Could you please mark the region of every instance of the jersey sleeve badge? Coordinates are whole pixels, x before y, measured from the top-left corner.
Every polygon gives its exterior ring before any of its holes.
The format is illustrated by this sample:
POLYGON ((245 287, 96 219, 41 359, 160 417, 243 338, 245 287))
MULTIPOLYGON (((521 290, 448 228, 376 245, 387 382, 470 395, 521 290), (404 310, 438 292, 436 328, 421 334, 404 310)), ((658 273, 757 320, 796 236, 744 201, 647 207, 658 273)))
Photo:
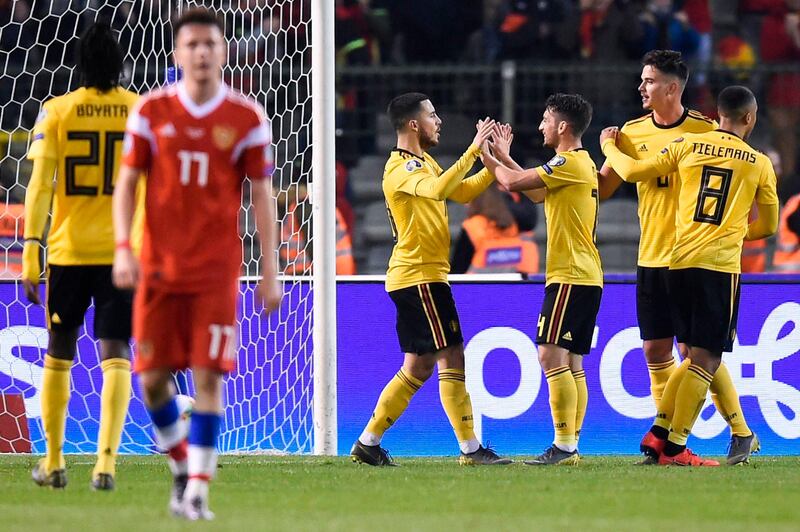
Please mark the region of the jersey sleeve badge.
POLYGON ((552 167, 558 167, 564 165, 566 162, 566 158, 560 155, 556 155, 549 161, 541 166, 548 175, 552 175, 553 171, 552 167))
POLYGON ((405 163, 405 167, 408 172, 413 172, 417 170, 422 168, 422 163, 415 159, 411 159, 413 160, 410 160, 405 163))

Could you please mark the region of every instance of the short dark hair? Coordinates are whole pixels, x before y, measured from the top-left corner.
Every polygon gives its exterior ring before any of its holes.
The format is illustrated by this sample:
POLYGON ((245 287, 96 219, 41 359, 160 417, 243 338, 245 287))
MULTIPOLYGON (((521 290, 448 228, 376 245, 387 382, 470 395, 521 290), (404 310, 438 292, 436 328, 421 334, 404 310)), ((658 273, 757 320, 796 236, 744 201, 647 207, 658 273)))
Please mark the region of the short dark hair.
POLYGON ((394 128, 398 131, 402 129, 408 121, 412 119, 419 111, 421 102, 430 99, 426 94, 415 92, 410 92, 398 96, 392 99, 387 108, 387 115, 394 128))
POLYGON ((570 124, 575 135, 579 137, 583 134, 588 127, 591 121, 593 112, 591 104, 579 94, 570 94, 556 93, 548 97, 545 104, 545 108, 560 115, 562 119, 570 124))
POLYGON ((651 50, 644 55, 642 62, 642 66, 652 66, 661 72, 668 75, 677 77, 684 85, 689 78, 689 68, 683 60, 681 52, 670 50, 651 50))
POLYGON ((119 79, 123 69, 123 62, 124 56, 117 40, 109 25, 102 22, 91 24, 81 36, 78 51, 77 65, 80 72, 80 86, 96 88, 102 92, 106 92, 119 85, 119 79))
POLYGON ((756 103, 756 98, 752 91, 747 87, 735 85, 737 86, 729 86, 723 89, 720 93, 717 100, 718 111, 721 116, 737 120, 743 117, 756 103))
POLYGON ((176 38, 181 28, 186 25, 191 24, 198 24, 203 25, 216 26, 224 36, 225 31, 223 23, 215 13, 205 8, 199 7, 192 8, 182 12, 178 18, 172 23, 173 33, 173 40, 176 38))

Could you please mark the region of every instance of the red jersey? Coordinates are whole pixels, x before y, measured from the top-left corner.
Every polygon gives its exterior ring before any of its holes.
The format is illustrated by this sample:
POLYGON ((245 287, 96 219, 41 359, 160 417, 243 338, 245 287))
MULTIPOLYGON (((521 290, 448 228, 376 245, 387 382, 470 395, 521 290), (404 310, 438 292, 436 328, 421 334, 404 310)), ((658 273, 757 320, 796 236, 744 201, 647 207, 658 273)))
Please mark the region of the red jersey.
POLYGON ((141 266, 143 283, 170 292, 191 293, 234 282, 239 275, 242 262, 242 249, 237 226, 245 175, 256 181, 268 177, 273 169, 270 126, 260 106, 222 84, 218 94, 202 105, 195 104, 190 98, 182 82, 153 92, 142 97, 128 119, 123 158, 124 164, 146 172, 145 219, 141 266))

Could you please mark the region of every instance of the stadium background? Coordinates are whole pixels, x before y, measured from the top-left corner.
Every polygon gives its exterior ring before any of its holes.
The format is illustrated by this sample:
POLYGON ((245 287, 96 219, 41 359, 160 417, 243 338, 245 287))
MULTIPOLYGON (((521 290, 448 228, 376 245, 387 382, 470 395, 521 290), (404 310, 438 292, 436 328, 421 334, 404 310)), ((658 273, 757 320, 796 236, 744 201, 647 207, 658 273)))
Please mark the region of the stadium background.
MULTIPOLYGON (((471 139, 475 119, 489 114, 515 126, 514 156, 529 165, 550 158, 536 130, 545 98, 554 91, 583 93, 595 106, 595 118, 585 142, 598 163, 597 137, 600 128, 642 115, 637 93, 640 67, 636 59, 651 47, 682 49, 694 68, 685 103, 713 116, 713 96, 727 83, 746 83, 759 95, 761 118, 752 143, 780 162, 780 187, 783 200, 798 190, 797 163, 789 164, 796 149, 800 108, 800 45, 795 47, 786 28, 796 22, 797 6, 790 0, 605 1, 543 0, 538 2, 429 0, 355 2, 336 1, 337 119, 337 207, 349 224, 358 273, 383 274, 392 245, 380 188, 381 170, 395 137, 382 113, 392 95, 413 89, 428 93, 444 119, 442 143, 434 153, 443 167, 456 158, 471 139)), ((296 279, 287 283, 287 306, 263 327, 253 309, 252 286, 243 284, 240 370, 229 382, 223 451, 311 451, 310 290, 302 277, 310 272, 311 210, 307 193, 311 151, 309 122, 310 16, 306 2, 252 0, 235 2, 208 2, 224 13, 231 45, 227 82, 257 97, 274 121, 278 167, 273 182, 282 228, 281 261, 284 272, 296 279)), ((40 2, 0 0, 0 56, 5 74, 0 80, 0 190, 6 210, 2 215, 6 283, 0 292, 0 393, 24 398, 33 452, 43 450, 36 412, 36 378, 43 354, 43 310, 26 304, 14 280, 21 243, 20 209, 31 167, 24 157, 41 100, 77 87, 69 65, 77 34, 95 17, 108 18, 130 49, 126 85, 150 88, 164 83, 170 45, 168 1, 40 2)), ((794 278, 760 278, 744 287, 740 334, 742 345, 732 356, 732 369, 747 415, 772 454, 796 453, 800 429, 799 292, 794 278)), ((590 453, 636 452, 630 445, 646 427, 649 412, 645 368, 637 347, 631 279, 623 277, 608 286, 598 327, 598 345, 587 365, 591 399, 582 449, 590 453), (624 360, 624 376, 610 388, 601 383, 604 359, 624 360), (615 421, 613 434, 598 431, 603 419, 615 421), (620 333, 629 343, 608 345, 620 333), (619 384, 638 401, 626 401, 619 384)), ((344 452, 364 423, 383 383, 399 362, 390 307, 378 281, 339 284, 339 452, 344 452)), ((486 385, 481 411, 520 411, 508 420, 496 413, 481 420, 483 433, 505 452, 531 453, 548 442, 550 429, 537 366, 534 380, 520 386, 520 362, 506 349, 496 347, 468 383, 474 396, 486 385)), ((499 345, 508 333, 528 349, 543 284, 536 282, 457 285, 456 294, 463 317, 469 357, 478 357, 481 345, 499 345)), ((602 206, 597 238, 607 272, 632 272, 635 262, 638 232, 634 191, 624 189, 602 206)), ((392 433, 398 454, 447 454, 454 446, 432 386, 427 386, 392 433)), ((68 428, 68 451, 91 452, 100 393, 95 345, 82 333, 68 428)), ((137 394, 125 430, 124 451, 149 452, 153 447, 137 394)), ((712 407, 705 412, 698 451, 719 450, 727 438, 712 407)), ((242 223, 245 275, 257 275, 251 219, 243 208, 242 223)), ((464 216, 463 206, 450 205, 451 229, 455 235, 464 216)), ((544 244, 544 224, 541 210, 535 238, 544 244)))

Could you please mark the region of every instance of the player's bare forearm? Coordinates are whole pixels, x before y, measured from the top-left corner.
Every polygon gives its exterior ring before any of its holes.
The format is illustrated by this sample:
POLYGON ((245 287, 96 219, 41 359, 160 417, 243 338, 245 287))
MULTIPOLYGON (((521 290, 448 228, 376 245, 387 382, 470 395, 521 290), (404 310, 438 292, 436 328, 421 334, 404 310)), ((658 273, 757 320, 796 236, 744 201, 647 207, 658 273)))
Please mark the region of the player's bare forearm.
POLYGON ((115 185, 112 201, 112 216, 114 227, 115 242, 129 242, 131 231, 131 226, 135 205, 136 188, 140 173, 138 169, 132 168, 126 165, 122 165, 119 171, 115 185))
POLYGON ((269 179, 252 181, 251 199, 255 213, 256 227, 257 234, 260 244, 262 259, 261 271, 262 279, 258 289, 266 312, 274 311, 280 304, 282 293, 277 280, 275 253, 277 246, 277 225, 274 205, 270 190, 269 179))
POLYGON ((31 177, 26 192, 24 212, 25 223, 24 238, 29 239, 42 239, 49 212, 53 194, 53 177, 55 173, 57 164, 56 159, 38 158, 34 160, 31 177))
POLYGON ((545 184, 535 169, 523 170, 517 170, 509 168, 503 165, 492 154, 484 153, 482 159, 488 171, 493 174, 498 182, 509 191, 522 191, 545 187, 545 184))
POLYGON ((134 256, 130 245, 131 225, 134 211, 136 188, 140 173, 138 169, 132 168, 126 165, 122 165, 118 174, 112 201, 112 216, 116 244, 112 272, 113 283, 118 288, 124 290, 134 290, 138 283, 139 273, 138 261, 134 256))
POLYGON ((538 188, 536 189, 528 190, 521 192, 526 196, 534 203, 538 204, 544 202, 546 197, 547 192, 547 188, 538 188))
POLYGON ((757 218, 749 225, 744 239, 748 241, 757 240, 771 236, 777 231, 779 222, 779 204, 756 204, 758 213, 757 218))
POLYGON ((460 184, 448 198, 449 199, 461 203, 469 203, 482 193, 495 181, 495 177, 486 168, 479 172, 460 182, 460 184))
POLYGON ((252 181, 252 190, 251 197, 255 213, 256 229, 261 248, 262 262, 262 271, 265 277, 269 274, 273 279, 276 275, 275 256, 275 251, 277 247, 277 232, 275 210, 269 187, 268 179, 252 181))
POLYGON ((42 267, 40 257, 41 242, 48 217, 53 194, 53 178, 57 164, 56 160, 42 157, 34 159, 32 174, 27 187, 24 210, 24 236, 25 240, 22 258, 22 280, 27 299, 34 304, 40 304, 38 286, 42 267))
POLYGON ((500 163, 504 166, 514 170, 521 171, 525 169, 515 161, 509 154, 501 153, 496 153, 497 158, 500 163))
POLYGON ((636 160, 621 152, 612 139, 606 139, 602 145, 602 151, 618 176, 627 182, 637 182, 644 181, 658 177, 661 173, 657 167, 653 164, 655 158, 646 159, 641 161, 636 160))
POLYGON ((598 173, 598 182, 599 200, 605 200, 610 198, 623 182, 619 175, 615 172, 613 168, 605 163, 598 173))
POLYGON ((507 190, 511 191, 520 192, 543 188, 546 186, 535 168, 524 170, 514 170, 503 166, 499 166, 495 174, 497 179, 507 190))

